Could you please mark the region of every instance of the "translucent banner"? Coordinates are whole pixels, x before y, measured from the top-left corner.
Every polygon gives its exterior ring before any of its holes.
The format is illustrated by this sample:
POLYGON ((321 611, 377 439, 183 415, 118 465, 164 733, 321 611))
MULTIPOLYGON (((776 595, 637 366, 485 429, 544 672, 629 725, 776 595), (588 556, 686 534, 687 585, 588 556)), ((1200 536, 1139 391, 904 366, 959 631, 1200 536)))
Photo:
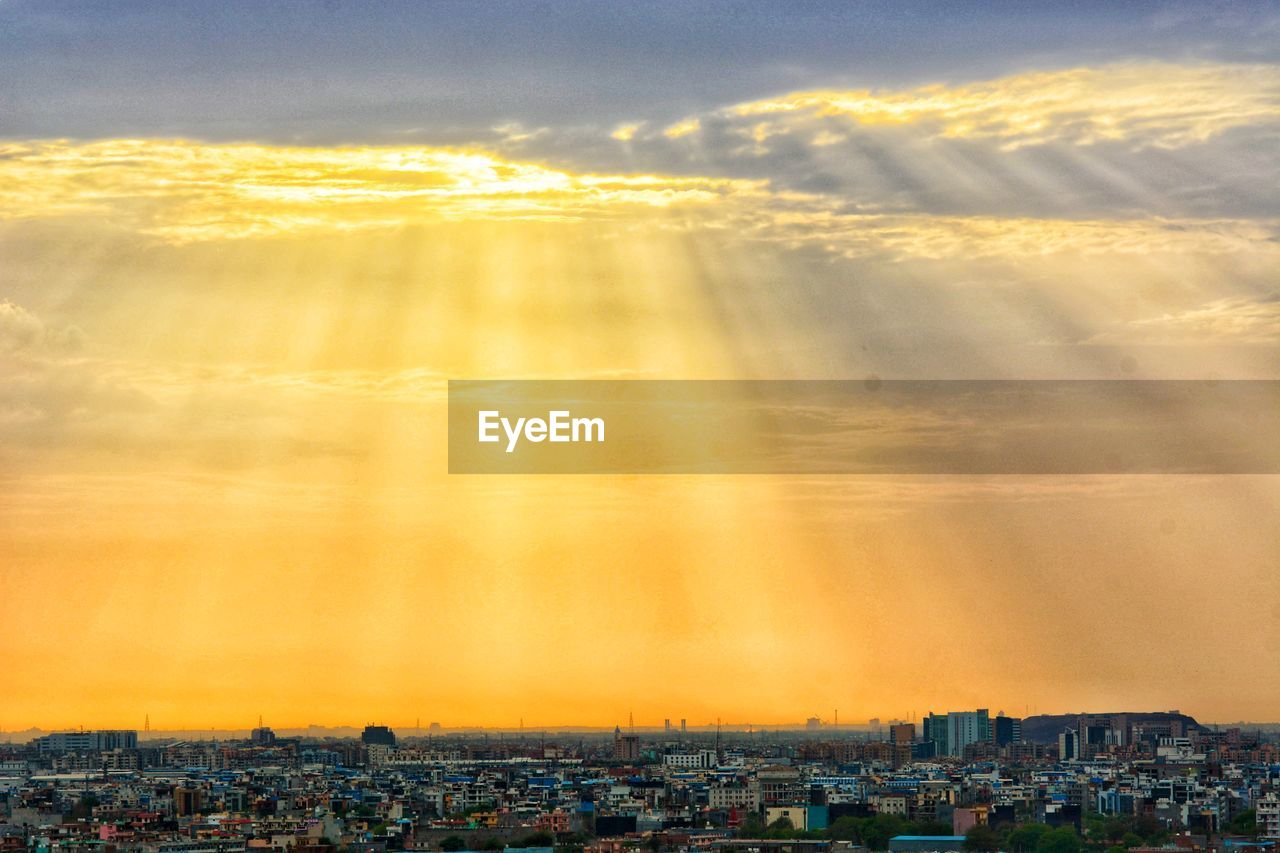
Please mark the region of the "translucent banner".
POLYGON ((842 381, 729 381, 725 380, 453 381, 449 383, 449 472, 456 474, 1119 474, 1280 474, 1280 380, 1059 380, 1005 381, 867 379, 842 381))

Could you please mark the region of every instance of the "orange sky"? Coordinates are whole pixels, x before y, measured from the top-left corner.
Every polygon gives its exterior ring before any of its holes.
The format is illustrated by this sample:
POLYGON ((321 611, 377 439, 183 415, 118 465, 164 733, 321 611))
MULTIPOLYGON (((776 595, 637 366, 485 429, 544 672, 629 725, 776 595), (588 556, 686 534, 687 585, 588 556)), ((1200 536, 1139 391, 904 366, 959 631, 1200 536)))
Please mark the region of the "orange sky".
MULTIPOLYGON (((1138 210, 980 213, 865 205, 758 176, 567 168, 475 146, 298 146, 134 139, 79 142, 32 139, 0 144, 0 565, 1 727, 74 726, 245 727, 262 714, 274 725, 440 722, 461 725, 660 723, 663 718, 778 723, 839 711, 843 721, 984 706, 1009 712, 1179 709, 1208 720, 1274 719, 1280 686, 1262 677, 1280 657, 1280 477, 450 477, 445 471, 444 383, 449 377, 632 378, 1090 377, 1278 378, 1275 220, 1243 215, 1158 216, 1138 210)), ((954 139, 1012 158, 1049 144, 1103 173, 1099 140, 1196 157, 1207 140, 1267 121, 1275 70, 1125 68, 1011 77, 947 89, 805 94, 744 104, 647 131, 601 130, 609 144, 631 145, 637 132, 692 145, 713 121, 742 122, 744 146, 789 134, 829 151, 834 119, 848 132, 917 133, 930 179, 963 186, 972 176, 949 158, 954 139), (1096 118, 1088 134, 1062 103, 1096 118), (1053 96, 1023 107, 1029 87, 1053 96)), ((1052 197, 1057 174, 1022 173, 1024 185, 1052 197)))

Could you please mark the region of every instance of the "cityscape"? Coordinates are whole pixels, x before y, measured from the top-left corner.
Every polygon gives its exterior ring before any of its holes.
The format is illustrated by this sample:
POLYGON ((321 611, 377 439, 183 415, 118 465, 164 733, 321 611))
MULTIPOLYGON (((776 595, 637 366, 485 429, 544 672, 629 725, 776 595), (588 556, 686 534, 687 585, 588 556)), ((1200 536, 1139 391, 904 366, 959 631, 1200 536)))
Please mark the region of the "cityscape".
POLYGON ((446 729, 437 722, 400 729, 372 723, 359 730, 311 728, 278 731, 261 722, 247 731, 168 732, 113 729, 5 734, 0 750, 0 851, 196 853, 384 853, 388 851, 692 851, 802 853, 939 851, 1265 853, 1280 844, 1280 725, 1207 726, 1178 711, 1014 716, 977 709, 848 724, 813 716, 800 725, 759 727, 664 720, 661 726, 569 727, 548 730, 446 729))
POLYGON ((1280 0, 0 0, 0 853, 1280 853, 1280 0))

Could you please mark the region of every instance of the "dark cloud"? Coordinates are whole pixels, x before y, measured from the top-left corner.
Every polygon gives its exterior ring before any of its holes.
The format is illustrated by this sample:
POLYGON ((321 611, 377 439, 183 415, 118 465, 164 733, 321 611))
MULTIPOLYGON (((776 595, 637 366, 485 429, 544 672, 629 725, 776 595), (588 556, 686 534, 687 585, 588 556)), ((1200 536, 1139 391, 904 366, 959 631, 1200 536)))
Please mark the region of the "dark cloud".
POLYGON ((619 3, 569 2, 293 3, 132 2, 109 5, 11 0, 0 4, 0 97, 4 135, 23 137, 189 136, 282 142, 395 141, 416 130, 431 143, 478 136, 494 125, 517 121, 528 127, 601 125, 646 118, 660 123, 729 103, 815 86, 902 87, 926 82, 997 76, 1032 67, 1103 62, 1136 56, 1261 61, 1280 53, 1274 33, 1275 8, 1230 4, 1188 11, 1186 4, 1078 2, 951 4, 939 2, 801 2, 782 5, 761 0, 619 3))

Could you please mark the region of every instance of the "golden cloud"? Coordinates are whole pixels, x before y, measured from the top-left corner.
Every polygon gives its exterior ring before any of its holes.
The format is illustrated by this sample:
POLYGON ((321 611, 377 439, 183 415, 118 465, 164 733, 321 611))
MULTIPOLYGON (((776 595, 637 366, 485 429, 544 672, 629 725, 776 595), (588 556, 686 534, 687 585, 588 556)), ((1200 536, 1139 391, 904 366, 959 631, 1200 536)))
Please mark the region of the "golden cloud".
POLYGON ((20 142, 0 146, 0 221, 80 215, 99 217, 120 228, 172 243, 372 230, 428 223, 481 221, 607 222, 669 230, 700 230, 789 247, 816 247, 838 256, 904 258, 1035 257, 1063 253, 1112 254, 1276 252, 1278 224, 1268 220, 1141 219, 1119 220, 940 215, 851 209, 844 198, 772 189, 767 181, 688 176, 579 174, 476 150, 412 147, 300 147, 118 139, 80 144, 64 141, 20 142))
POLYGON ((370 229, 425 221, 487 219, 570 220, 606 217, 630 209, 713 202, 726 194, 758 192, 765 182, 692 177, 575 174, 534 164, 513 162, 486 151, 412 147, 351 147, 319 148, 205 144, 185 141, 117 140, 79 144, 63 141, 0 144, 0 219, 86 214, 106 214, 114 223, 175 242, 268 235, 301 231, 370 229))
POLYGON ((1030 258, 1051 256, 1229 254, 1248 252, 1278 253, 1276 242, 1280 224, 1272 221, 1163 219, 1083 220, 980 216, 945 216, 922 214, 851 214, 832 209, 794 209, 757 218, 741 226, 765 239, 781 241, 794 246, 816 246, 847 258, 886 256, 896 260, 915 258, 925 260, 995 258, 1030 258))
MULTIPOLYGON (((1146 146, 1173 148, 1199 143, 1230 129, 1280 120, 1280 69, 1272 65, 1189 64, 1153 63, 1119 63, 1100 67, 1029 73, 958 86, 936 84, 903 91, 821 90, 794 92, 781 97, 742 103, 721 112, 722 117, 753 119, 743 132, 757 137, 761 131, 755 120, 762 116, 792 122, 833 117, 858 125, 922 125, 933 135, 950 138, 995 139, 1006 149, 1055 141, 1084 144, 1115 140, 1146 146)), ((828 144, 833 136, 827 127, 815 129, 814 144, 828 144)))

